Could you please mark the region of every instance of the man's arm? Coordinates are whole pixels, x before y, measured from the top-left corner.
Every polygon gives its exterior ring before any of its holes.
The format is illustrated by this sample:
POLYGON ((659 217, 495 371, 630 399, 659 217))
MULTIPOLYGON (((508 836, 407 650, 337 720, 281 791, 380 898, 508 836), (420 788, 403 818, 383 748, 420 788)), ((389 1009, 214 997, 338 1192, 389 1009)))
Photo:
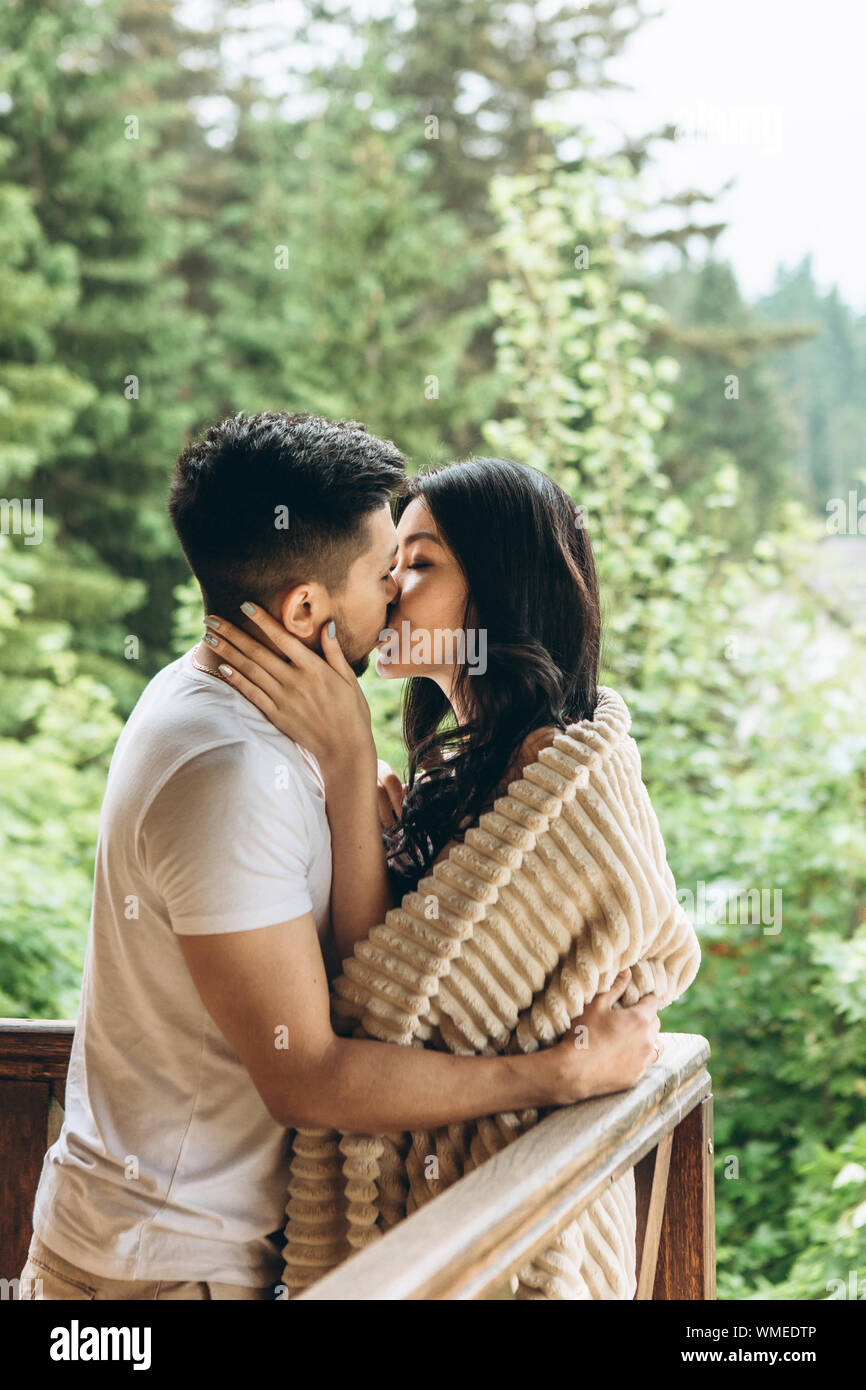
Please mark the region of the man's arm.
POLYGON ((275 785, 271 760, 241 741, 207 748, 176 769, 142 814, 139 842, 143 870, 160 898, 199 993, 212 1018, 243 1061, 269 1112, 288 1129, 308 1125, 365 1132, 426 1128, 503 1111, 569 1103, 584 1096, 630 1085, 654 1057, 640 1005, 599 1015, 587 1050, 576 1049, 570 1040, 529 1056, 463 1057, 372 1041, 338 1038, 331 1027, 328 984, 307 879, 309 851, 301 815, 292 798, 294 783, 275 785), (607 1038, 612 1018, 614 1039, 629 1046, 612 1046, 607 1038))
POLYGON ((290 921, 251 931, 177 936, 198 991, 212 1018, 243 1061, 272 1117, 287 1128, 310 1126, 362 1132, 425 1129, 495 1113, 571 1102, 632 1084, 656 1056, 652 1041, 659 1029, 652 995, 631 1009, 610 1011, 610 1005, 626 986, 627 978, 588 1008, 596 1007, 588 1049, 577 1049, 569 1039, 551 1049, 524 1056, 464 1057, 367 1040, 339 1038, 331 1028, 326 974, 312 913, 290 921))

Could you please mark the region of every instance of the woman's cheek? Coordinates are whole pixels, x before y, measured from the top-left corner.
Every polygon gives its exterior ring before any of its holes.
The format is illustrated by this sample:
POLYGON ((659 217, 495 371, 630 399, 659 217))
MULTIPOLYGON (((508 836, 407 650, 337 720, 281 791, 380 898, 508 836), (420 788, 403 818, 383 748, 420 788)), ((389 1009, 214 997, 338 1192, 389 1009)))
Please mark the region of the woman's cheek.
POLYGON ((394 623, 409 622, 411 628, 428 626, 427 619, 431 607, 429 589, 425 596, 424 586, 415 575, 410 575, 403 586, 393 615, 394 623))
POLYGON ((460 630, 465 609, 465 588, 456 589, 454 585, 425 572, 410 572, 400 583, 400 594, 395 606, 389 616, 389 625, 402 636, 404 622, 408 624, 408 635, 410 642, 413 632, 425 630, 432 635, 435 631, 460 630))

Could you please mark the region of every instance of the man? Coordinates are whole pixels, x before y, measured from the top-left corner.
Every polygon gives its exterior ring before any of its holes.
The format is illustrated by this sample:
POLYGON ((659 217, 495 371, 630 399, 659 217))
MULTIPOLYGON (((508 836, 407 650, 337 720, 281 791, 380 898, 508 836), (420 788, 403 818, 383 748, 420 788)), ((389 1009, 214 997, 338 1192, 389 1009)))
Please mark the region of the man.
MULTIPOLYGON (((609 1012, 624 983, 592 1006, 597 1049, 556 1048, 533 1056, 469 1058, 337 1037, 330 1026, 328 979, 339 967, 330 930, 331 841, 322 773, 313 755, 280 732, 216 673, 217 657, 204 642, 153 677, 115 746, 101 816, 81 1003, 67 1081, 65 1123, 45 1158, 34 1210, 34 1237, 21 1282, 41 1280, 41 1296, 62 1299, 267 1298, 280 1274, 290 1128, 306 1124, 377 1132, 437 1126, 490 1113, 572 1101, 606 1084, 590 1053, 621 1062, 648 1024, 639 1009, 609 1012)), ((397 546, 388 498, 402 484, 404 460, 392 443, 375 439, 359 424, 270 412, 225 420, 182 451, 168 509, 210 613, 220 613, 263 639, 239 609, 251 599, 315 652, 330 620, 354 673, 363 672, 397 590, 390 571, 397 546)))

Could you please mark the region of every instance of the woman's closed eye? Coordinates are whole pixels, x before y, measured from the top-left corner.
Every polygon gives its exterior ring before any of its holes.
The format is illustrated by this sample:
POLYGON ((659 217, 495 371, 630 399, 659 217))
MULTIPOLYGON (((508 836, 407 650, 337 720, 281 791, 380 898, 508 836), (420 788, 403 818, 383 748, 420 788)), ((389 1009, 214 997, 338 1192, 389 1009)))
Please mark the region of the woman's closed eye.
MULTIPOLYGON (((416 562, 406 566, 406 570, 415 570, 425 568, 432 567, 431 562, 416 562)), ((382 577, 387 578, 394 573, 392 569, 388 575, 382 577)))

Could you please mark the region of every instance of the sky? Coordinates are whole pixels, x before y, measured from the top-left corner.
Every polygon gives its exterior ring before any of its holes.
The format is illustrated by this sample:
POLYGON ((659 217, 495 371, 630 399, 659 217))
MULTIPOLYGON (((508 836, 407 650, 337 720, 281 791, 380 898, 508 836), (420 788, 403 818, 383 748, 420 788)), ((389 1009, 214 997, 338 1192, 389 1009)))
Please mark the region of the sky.
POLYGON ((820 5, 791 0, 657 0, 664 16, 642 26, 609 74, 637 89, 632 95, 616 92, 578 99, 577 111, 601 137, 615 127, 637 134, 668 122, 678 127, 678 141, 656 144, 656 170, 649 185, 672 193, 684 187, 719 188, 734 177, 736 186, 702 214, 707 220, 731 223, 717 242, 718 254, 733 262, 743 291, 749 299, 772 288, 776 263, 795 264, 811 251, 816 279, 824 290, 837 283, 843 298, 858 312, 866 312, 866 242, 864 238, 863 141, 866 130, 866 4, 861 0, 823 0, 820 5))

